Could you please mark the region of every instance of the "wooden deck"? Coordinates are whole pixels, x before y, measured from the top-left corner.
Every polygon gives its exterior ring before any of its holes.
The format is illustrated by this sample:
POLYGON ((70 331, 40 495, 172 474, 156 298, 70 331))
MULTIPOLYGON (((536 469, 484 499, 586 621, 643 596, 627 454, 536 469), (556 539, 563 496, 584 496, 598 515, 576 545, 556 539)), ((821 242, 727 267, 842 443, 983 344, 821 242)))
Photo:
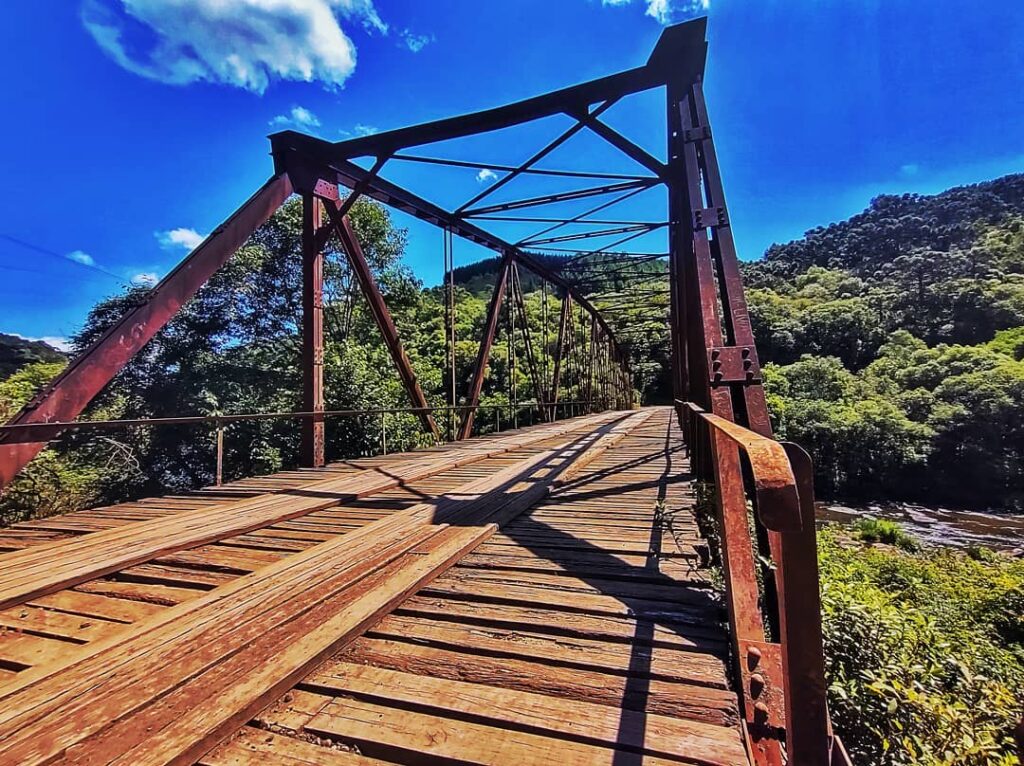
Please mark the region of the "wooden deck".
POLYGON ((748 764, 734 692, 726 670, 727 637, 721 604, 701 562, 702 543, 690 510, 694 497, 668 408, 609 413, 469 440, 460 444, 241 481, 186 496, 155 498, 0 529, 0 764, 196 764, 211 766, 410 763, 748 764))

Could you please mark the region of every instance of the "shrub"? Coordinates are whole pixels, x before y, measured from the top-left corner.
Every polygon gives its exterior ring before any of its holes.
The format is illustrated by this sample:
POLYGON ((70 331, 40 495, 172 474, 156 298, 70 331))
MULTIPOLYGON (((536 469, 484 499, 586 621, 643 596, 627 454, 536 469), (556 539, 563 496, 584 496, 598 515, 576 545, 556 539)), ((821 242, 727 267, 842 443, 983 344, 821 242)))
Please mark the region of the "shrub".
POLYGON ((854 526, 854 530, 857 537, 864 542, 871 543, 879 542, 895 546, 907 551, 917 551, 920 546, 915 538, 903 531, 899 524, 894 521, 865 517, 859 519, 854 526))
POLYGON ((913 553, 889 549, 845 545, 828 529, 821 533, 819 551, 822 577, 824 633, 830 704, 835 726, 857 764, 947 764, 961 766, 1009 766, 1016 762, 1011 733, 1021 714, 1021 702, 1015 692, 1024 684, 1024 646, 1022 642, 1020 608, 1024 601, 1024 562, 998 557, 992 562, 978 561, 963 553, 945 550, 913 553))

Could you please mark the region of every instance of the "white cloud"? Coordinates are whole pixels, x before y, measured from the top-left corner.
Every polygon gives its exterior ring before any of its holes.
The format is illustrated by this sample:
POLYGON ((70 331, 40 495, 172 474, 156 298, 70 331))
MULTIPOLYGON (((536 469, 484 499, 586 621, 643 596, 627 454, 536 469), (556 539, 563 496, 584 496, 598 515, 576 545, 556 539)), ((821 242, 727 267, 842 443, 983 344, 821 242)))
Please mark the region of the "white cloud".
POLYGON ((72 347, 68 338, 59 336, 44 336, 33 340, 39 340, 44 342, 60 351, 67 353, 72 351, 72 347))
POLYGON ((134 274, 131 278, 131 282, 136 285, 155 285, 159 280, 158 273, 149 271, 151 272, 142 272, 134 274))
POLYGON ((417 34, 408 29, 403 29, 399 34, 400 38, 407 48, 414 53, 418 53, 430 43, 435 42, 435 38, 433 35, 417 34))
POLYGON ((312 128, 319 127, 321 123, 318 117, 311 111, 303 107, 295 105, 288 114, 275 116, 269 123, 272 126, 284 126, 293 125, 304 128, 312 128))
POLYGON ((71 352, 71 344, 68 338, 61 336, 51 336, 31 337, 12 332, 7 334, 29 341, 42 341, 59 350, 65 352, 71 352))
MULTIPOLYGON (((710 0, 644 0, 646 7, 645 13, 663 25, 667 25, 708 11, 710 7, 710 0)), ((601 0, 603 6, 622 6, 630 4, 633 0, 601 0)))
POLYGON ((351 130, 340 129, 338 133, 347 138, 352 138, 369 136, 379 132, 378 128, 374 126, 362 124, 355 124, 351 130))
POLYGON ((205 239, 205 235, 200 234, 195 229, 179 227, 174 229, 155 232, 154 235, 162 248, 170 250, 181 248, 191 251, 196 247, 205 239))
POLYGON ((479 171, 476 176, 476 180, 481 183, 497 179, 497 175, 492 171, 486 168, 479 171))
POLYGON ((89 266, 95 266, 95 260, 88 254, 80 250, 74 250, 74 251, 67 253, 65 257, 70 260, 75 262, 89 266))
POLYGON ((380 18, 371 0, 137 0, 84 0, 81 15, 83 24, 101 49, 120 66, 135 74, 164 83, 180 85, 201 81, 226 84, 262 93, 274 79, 322 83, 329 88, 341 87, 356 67, 356 47, 342 28, 341 20, 359 22, 367 29, 387 35, 388 25, 380 18))

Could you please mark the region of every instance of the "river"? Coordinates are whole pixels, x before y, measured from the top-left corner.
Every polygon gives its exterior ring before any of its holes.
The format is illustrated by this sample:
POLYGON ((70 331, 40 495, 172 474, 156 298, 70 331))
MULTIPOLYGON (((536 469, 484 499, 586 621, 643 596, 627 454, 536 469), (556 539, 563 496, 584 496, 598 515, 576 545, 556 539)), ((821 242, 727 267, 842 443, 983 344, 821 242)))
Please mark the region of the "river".
POLYGON ((983 546, 996 550, 1024 553, 1024 515, 951 510, 903 503, 888 503, 853 505, 825 502, 818 502, 815 513, 820 522, 852 523, 859 517, 867 516, 895 521, 927 546, 950 546, 962 548, 973 546, 983 546))

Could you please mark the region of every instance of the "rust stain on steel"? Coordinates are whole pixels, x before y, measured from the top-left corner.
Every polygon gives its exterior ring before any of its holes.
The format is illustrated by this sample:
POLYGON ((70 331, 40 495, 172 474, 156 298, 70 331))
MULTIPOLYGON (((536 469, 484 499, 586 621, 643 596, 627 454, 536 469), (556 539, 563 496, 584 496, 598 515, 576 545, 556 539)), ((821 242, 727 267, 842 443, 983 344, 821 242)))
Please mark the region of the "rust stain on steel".
POLYGON ((706 418, 716 429, 740 447, 747 455, 750 461, 758 500, 758 513, 766 527, 779 531, 796 531, 800 529, 799 503, 792 469, 785 451, 778 442, 760 436, 749 430, 717 416, 708 414, 706 418))
POLYGON ((789 458, 782 444, 772 439, 762 436, 727 419, 704 411, 692 403, 686 403, 693 413, 705 421, 718 433, 736 445, 748 456, 754 480, 757 501, 758 516, 768 529, 779 531, 799 531, 802 527, 799 499, 796 486, 796 481, 789 458))
MULTIPOLYGON (((317 234, 324 227, 322 199, 308 193, 302 195, 303 204, 302 219, 302 376, 302 403, 305 410, 319 412, 325 409, 323 382, 324 354, 323 343, 323 274, 324 258, 322 248, 317 246, 317 234)), ((300 455, 302 464, 309 467, 323 467, 325 463, 325 425, 322 416, 302 420, 300 455)))
POLYGON ((496 331, 500 309, 511 267, 512 258, 511 251, 504 256, 488 309, 487 318, 467 398, 467 407, 459 429, 457 438, 461 440, 469 437, 472 431, 476 408, 478 404, 493 342, 496 331))

